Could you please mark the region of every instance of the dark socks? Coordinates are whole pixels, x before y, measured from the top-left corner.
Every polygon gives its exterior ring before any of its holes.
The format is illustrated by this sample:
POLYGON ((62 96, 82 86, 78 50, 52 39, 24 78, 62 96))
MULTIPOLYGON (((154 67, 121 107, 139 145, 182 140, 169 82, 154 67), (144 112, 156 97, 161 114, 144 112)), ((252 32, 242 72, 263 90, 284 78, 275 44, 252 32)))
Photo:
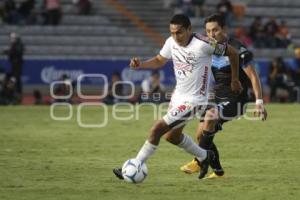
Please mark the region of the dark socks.
POLYGON ((212 168, 217 175, 221 176, 224 174, 224 170, 223 170, 221 165, 220 162, 219 158, 219 154, 218 150, 216 146, 213 142, 214 136, 215 133, 213 132, 206 131, 204 130, 200 137, 200 141, 199 146, 204 149, 208 150, 212 150, 215 154, 215 160, 211 165, 212 168))
POLYGON ((213 142, 211 148, 211 149, 215 154, 215 162, 212 163, 211 166, 215 173, 220 176, 224 175, 224 171, 221 165, 219 158, 219 153, 217 148, 215 144, 213 142))
POLYGON ((213 132, 206 131, 204 130, 200 137, 200 141, 199 146, 203 148, 204 149, 209 150, 211 147, 213 142, 214 134, 213 132))

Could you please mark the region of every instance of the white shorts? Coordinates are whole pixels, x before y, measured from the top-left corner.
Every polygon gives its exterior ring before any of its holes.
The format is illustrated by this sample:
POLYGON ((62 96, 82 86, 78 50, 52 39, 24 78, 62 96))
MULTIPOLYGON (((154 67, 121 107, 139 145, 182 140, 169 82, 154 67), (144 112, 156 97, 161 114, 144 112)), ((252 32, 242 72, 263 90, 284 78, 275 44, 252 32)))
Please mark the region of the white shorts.
POLYGON ((163 116, 163 119, 170 128, 176 128, 180 127, 184 125, 190 120, 194 118, 197 115, 201 116, 204 111, 205 111, 206 105, 200 105, 196 103, 191 101, 187 101, 179 100, 172 98, 171 103, 170 101, 169 108, 167 114, 163 116))

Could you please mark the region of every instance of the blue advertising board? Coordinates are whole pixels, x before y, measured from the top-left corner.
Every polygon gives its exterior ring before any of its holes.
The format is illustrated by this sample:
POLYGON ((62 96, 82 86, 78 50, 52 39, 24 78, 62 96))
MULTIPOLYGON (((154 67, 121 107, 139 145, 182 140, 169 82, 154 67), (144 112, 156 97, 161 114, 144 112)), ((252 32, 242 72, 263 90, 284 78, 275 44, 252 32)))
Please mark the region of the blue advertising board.
MULTIPOLYGON (((109 81, 111 76, 114 72, 119 72, 123 80, 127 81, 131 81, 136 84, 140 84, 142 80, 149 77, 152 71, 146 70, 132 70, 128 67, 129 61, 127 60, 119 60, 115 61, 109 60, 26 60, 24 63, 22 80, 24 85, 48 84, 54 81, 59 80, 62 75, 65 74, 73 80, 76 80, 79 75, 86 74, 101 74, 106 75, 109 81)), ((175 85, 174 73, 172 67, 172 63, 170 62, 160 70, 162 82, 166 85, 175 85)), ((255 62, 263 84, 267 84, 267 79, 269 68, 270 60, 258 60, 255 62)), ((4 67, 5 71, 9 73, 10 66, 7 60, 0 60, 0 66, 4 67)), ((293 60, 290 59, 286 61, 291 65, 293 65, 293 60)), ((85 84, 93 84, 86 81, 85 84)))
MULTIPOLYGON (((102 74, 106 76, 110 80, 111 75, 116 72, 120 73, 123 80, 135 82, 133 83, 138 84, 143 80, 149 77, 152 71, 146 70, 132 70, 128 67, 129 61, 127 60, 120 60, 116 61, 106 60, 25 60, 23 67, 23 71, 22 80, 24 85, 43 84, 48 84, 61 78, 64 73, 73 80, 76 80, 80 75, 87 74, 102 74)), ((160 70, 162 82, 165 84, 170 85, 175 83, 172 66, 169 62, 167 65, 160 70)), ((10 67, 9 63, 5 60, 1 60, 0 65, 3 66, 6 72, 10 72, 10 67)), ((86 84, 90 84, 87 81, 86 84)))

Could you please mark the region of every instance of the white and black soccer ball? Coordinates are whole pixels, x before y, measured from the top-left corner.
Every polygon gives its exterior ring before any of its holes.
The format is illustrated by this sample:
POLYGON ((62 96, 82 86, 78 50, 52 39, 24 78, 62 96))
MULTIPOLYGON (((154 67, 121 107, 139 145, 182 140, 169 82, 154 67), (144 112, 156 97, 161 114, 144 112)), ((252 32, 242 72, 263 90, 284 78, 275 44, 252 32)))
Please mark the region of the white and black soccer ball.
POLYGON ((122 167, 122 174, 125 181, 131 183, 139 183, 143 182, 146 177, 148 173, 148 171, 147 167, 145 163, 143 163, 137 159, 133 158, 134 159, 130 159, 125 162, 122 167))

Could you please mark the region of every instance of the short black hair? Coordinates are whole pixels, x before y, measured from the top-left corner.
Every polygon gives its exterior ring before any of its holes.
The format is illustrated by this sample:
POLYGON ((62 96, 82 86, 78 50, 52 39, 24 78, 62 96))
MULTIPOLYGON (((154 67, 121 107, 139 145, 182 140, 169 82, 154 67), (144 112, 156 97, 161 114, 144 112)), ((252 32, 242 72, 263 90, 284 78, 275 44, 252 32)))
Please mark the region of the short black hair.
POLYGON ((170 21, 170 24, 173 24, 180 25, 186 29, 190 27, 191 25, 190 19, 185 15, 181 14, 176 14, 178 15, 174 15, 170 21))
POLYGON ((226 24, 225 25, 225 20, 223 16, 219 14, 213 14, 209 16, 205 19, 204 24, 205 27, 207 23, 212 22, 217 22, 220 27, 223 28, 224 28, 226 24))

